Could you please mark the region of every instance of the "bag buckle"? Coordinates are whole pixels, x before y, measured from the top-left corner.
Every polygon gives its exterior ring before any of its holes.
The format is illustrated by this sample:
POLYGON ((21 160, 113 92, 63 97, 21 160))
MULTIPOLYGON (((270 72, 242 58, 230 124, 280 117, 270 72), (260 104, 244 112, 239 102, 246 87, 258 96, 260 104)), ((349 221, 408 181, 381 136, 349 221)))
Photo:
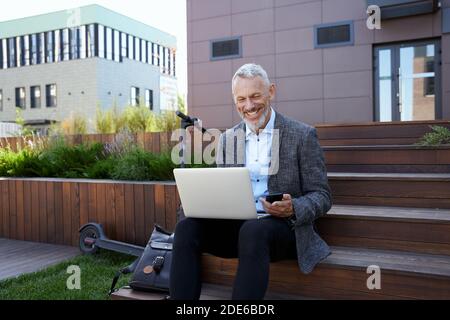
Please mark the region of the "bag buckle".
POLYGON ((164 263, 164 257, 162 256, 156 256, 153 261, 153 269, 158 273, 159 273, 164 263))

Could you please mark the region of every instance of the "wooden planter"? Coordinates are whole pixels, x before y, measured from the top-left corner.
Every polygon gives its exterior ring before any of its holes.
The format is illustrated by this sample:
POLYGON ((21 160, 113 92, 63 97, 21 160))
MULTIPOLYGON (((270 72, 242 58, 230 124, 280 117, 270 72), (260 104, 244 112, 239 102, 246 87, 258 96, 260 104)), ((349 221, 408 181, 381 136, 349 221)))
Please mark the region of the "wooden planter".
POLYGON ((102 180, 66 179, 36 178, 0 178, 0 237, 21 240, 67 245, 78 246, 79 228, 86 223, 91 222, 101 223, 107 236, 112 239, 141 245, 145 245, 155 223, 160 225, 170 230, 174 229, 176 222, 176 211, 180 203, 175 182, 137 182, 102 180))

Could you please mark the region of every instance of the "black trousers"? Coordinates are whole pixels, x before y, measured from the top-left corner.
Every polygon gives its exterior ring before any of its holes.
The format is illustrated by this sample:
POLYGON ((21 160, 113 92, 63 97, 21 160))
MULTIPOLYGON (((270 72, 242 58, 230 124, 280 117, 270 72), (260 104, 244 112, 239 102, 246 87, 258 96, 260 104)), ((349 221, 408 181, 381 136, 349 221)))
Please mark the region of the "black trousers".
POLYGON ((224 258, 239 258, 238 268, 234 283, 232 295, 232 300, 254 300, 263 299, 268 286, 270 262, 286 259, 296 259, 296 253, 295 234, 285 219, 269 217, 256 220, 228 220, 185 218, 178 223, 176 227, 172 257, 172 265, 170 275, 170 298, 177 300, 198 300, 201 292, 201 253, 207 253, 224 258))

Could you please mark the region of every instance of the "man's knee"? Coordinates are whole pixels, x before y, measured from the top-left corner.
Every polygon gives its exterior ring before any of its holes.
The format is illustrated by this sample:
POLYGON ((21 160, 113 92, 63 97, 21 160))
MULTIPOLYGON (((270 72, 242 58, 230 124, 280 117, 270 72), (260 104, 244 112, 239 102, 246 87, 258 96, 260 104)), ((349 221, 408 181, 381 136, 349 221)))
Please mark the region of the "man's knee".
POLYGON ((194 219, 190 218, 185 218, 177 223, 175 230, 175 242, 179 244, 185 244, 198 239, 200 235, 201 229, 200 223, 194 219))
POLYGON ((268 246, 269 234, 268 230, 260 221, 256 220, 249 220, 244 223, 241 228, 239 234, 239 248, 241 253, 246 252, 253 252, 257 250, 262 250, 268 246))

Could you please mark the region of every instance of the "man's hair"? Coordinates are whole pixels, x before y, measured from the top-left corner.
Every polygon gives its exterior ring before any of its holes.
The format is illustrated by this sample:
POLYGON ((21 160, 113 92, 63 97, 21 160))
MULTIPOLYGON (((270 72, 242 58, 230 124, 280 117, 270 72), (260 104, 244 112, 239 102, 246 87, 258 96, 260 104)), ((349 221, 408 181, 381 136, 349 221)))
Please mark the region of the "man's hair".
POLYGON ((250 78, 261 77, 265 83, 269 86, 270 85, 270 81, 268 77, 267 72, 259 65, 251 63, 242 66, 238 69, 232 79, 232 90, 234 89, 234 85, 235 81, 238 77, 243 78, 250 78))

